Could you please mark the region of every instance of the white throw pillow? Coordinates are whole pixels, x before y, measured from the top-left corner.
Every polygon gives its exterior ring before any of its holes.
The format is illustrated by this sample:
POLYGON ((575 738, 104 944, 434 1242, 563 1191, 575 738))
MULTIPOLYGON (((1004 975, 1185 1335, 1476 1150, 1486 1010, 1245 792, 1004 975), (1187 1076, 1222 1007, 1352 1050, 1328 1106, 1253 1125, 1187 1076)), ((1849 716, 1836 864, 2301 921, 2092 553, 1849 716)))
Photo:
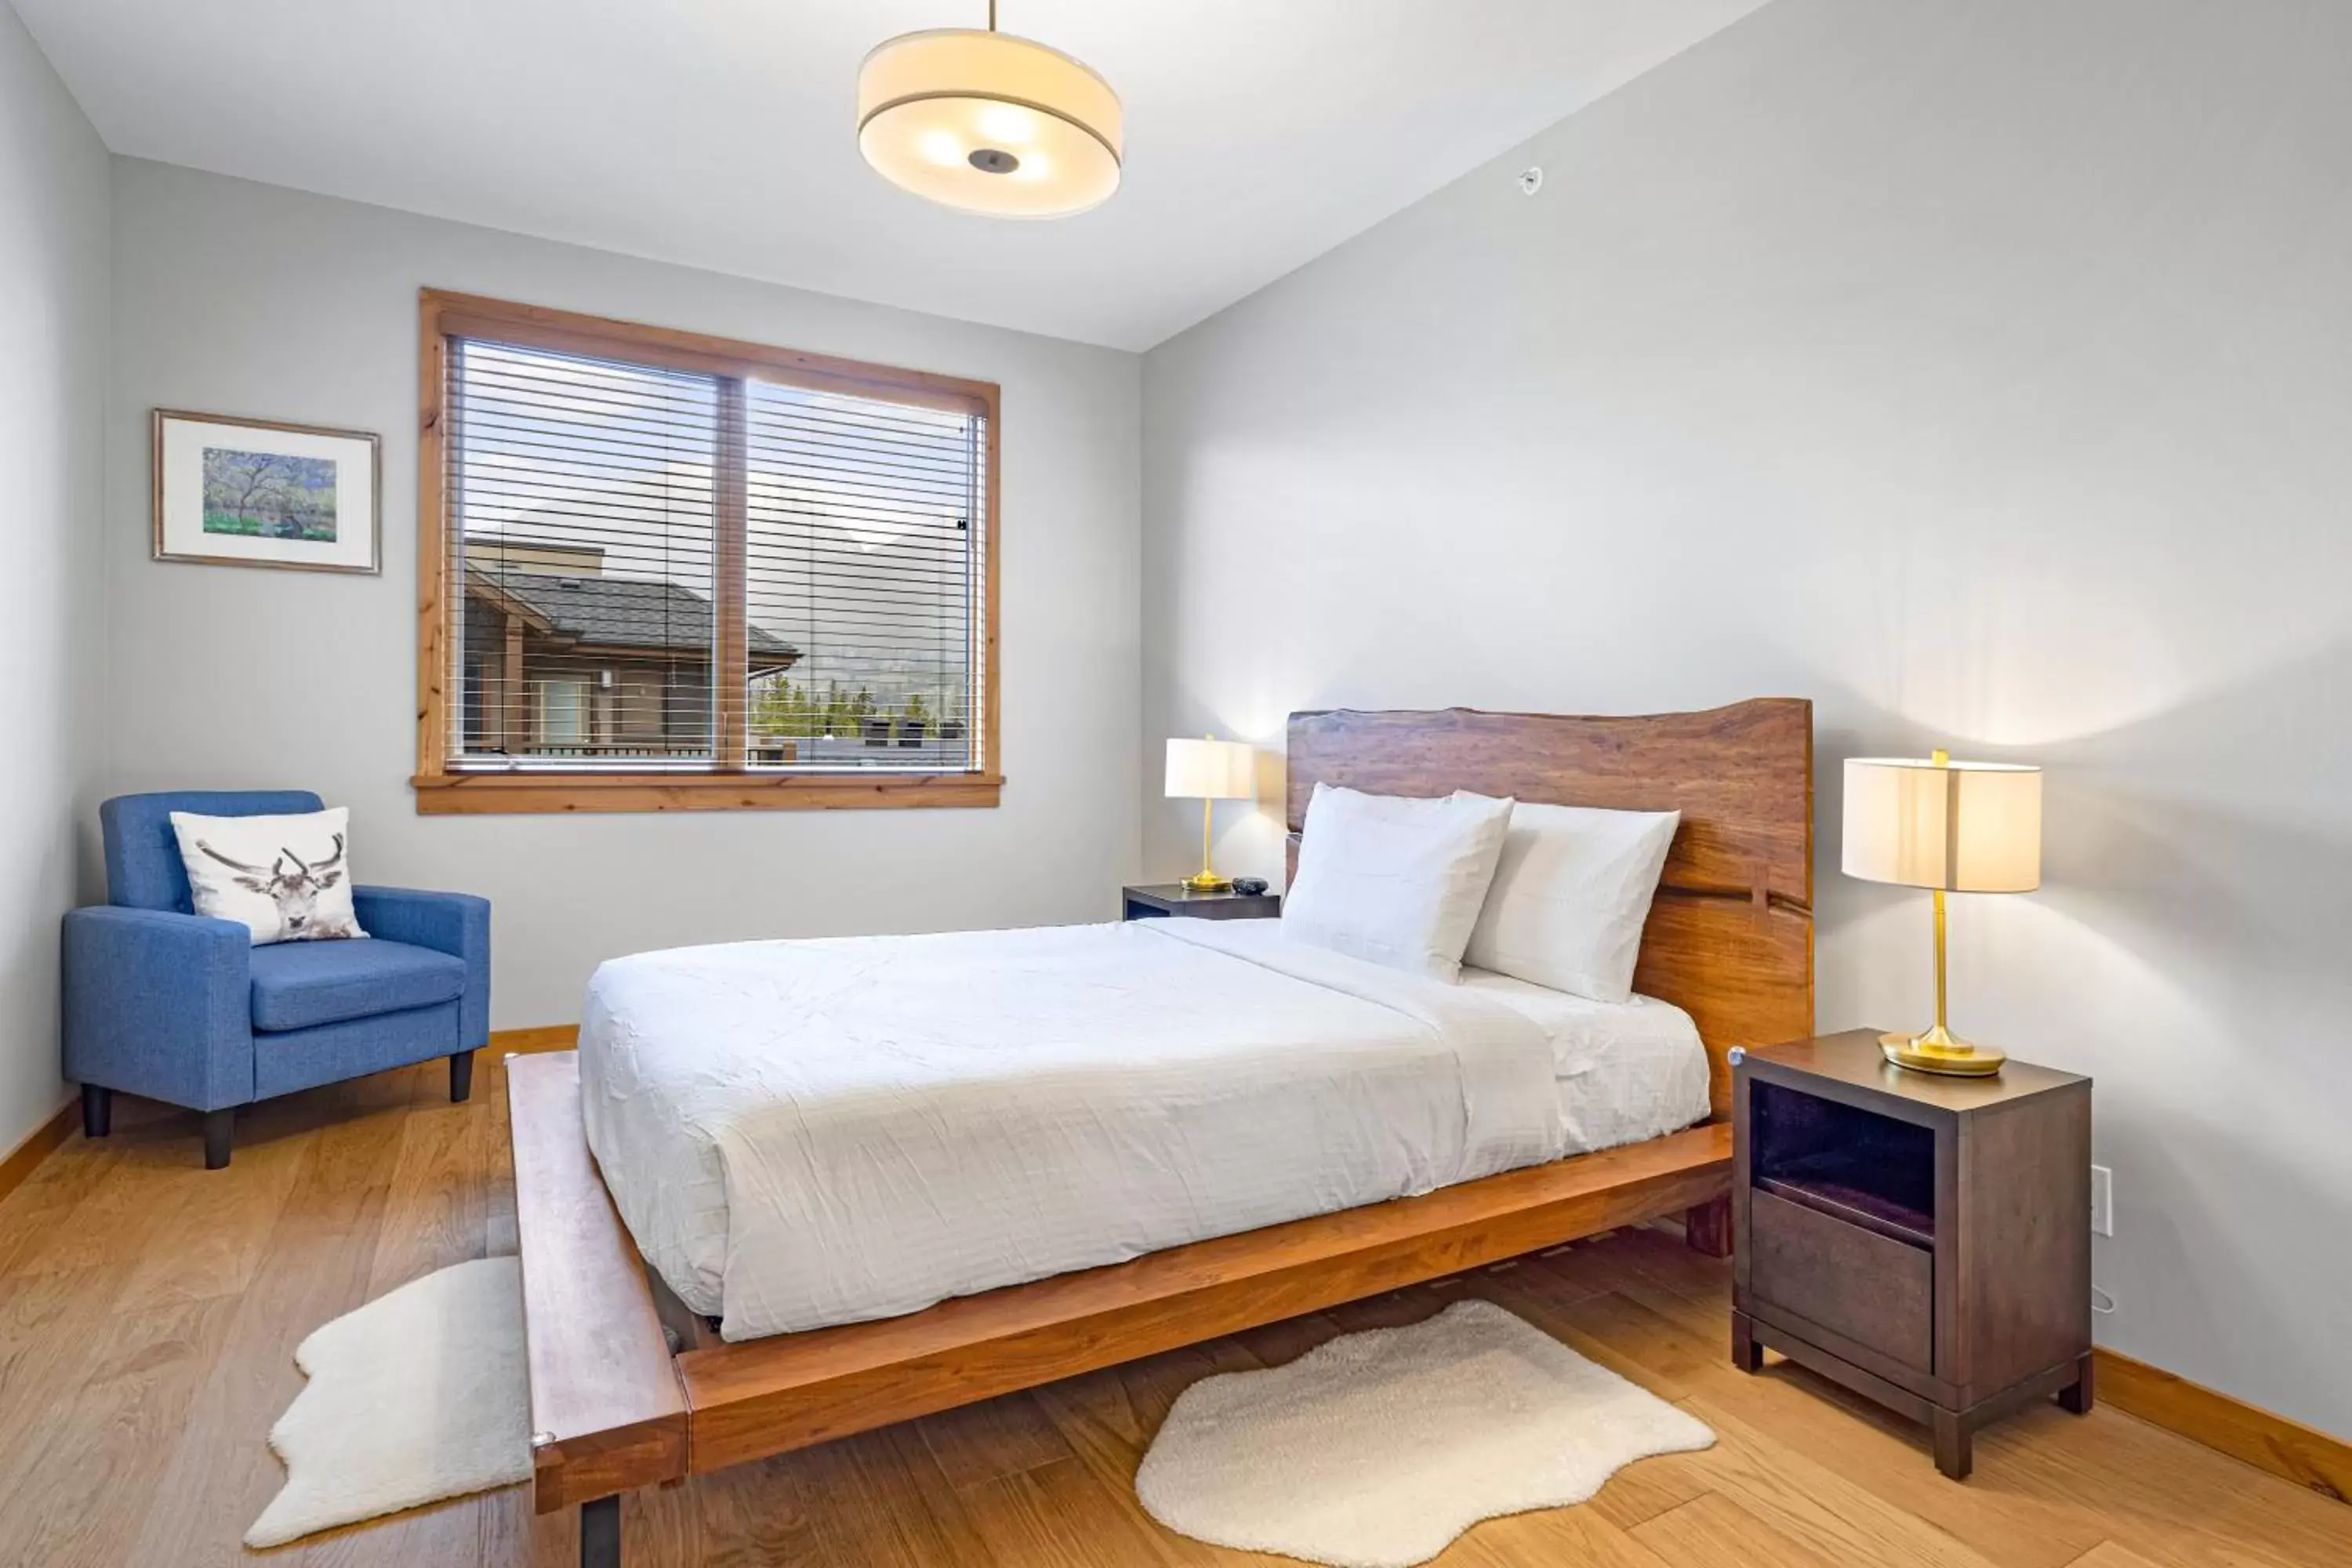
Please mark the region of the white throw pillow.
POLYGON ((169 815, 190 882, 195 914, 245 922, 257 946, 282 942, 365 937, 356 920, 348 866, 348 807, 313 813, 268 816, 213 816, 174 811, 169 815))
POLYGON ((1646 813, 1521 803, 1516 804, 1495 876, 1464 954, 1469 964, 1605 1003, 1629 1001, 1643 930, 1679 818, 1679 812, 1646 813))
POLYGON ((1284 936, 1450 983, 1458 977, 1463 951, 1494 875, 1509 819, 1511 802, 1465 794, 1429 799, 1375 795, 1318 783, 1309 804, 1295 879, 1286 895, 1281 920, 1284 936))

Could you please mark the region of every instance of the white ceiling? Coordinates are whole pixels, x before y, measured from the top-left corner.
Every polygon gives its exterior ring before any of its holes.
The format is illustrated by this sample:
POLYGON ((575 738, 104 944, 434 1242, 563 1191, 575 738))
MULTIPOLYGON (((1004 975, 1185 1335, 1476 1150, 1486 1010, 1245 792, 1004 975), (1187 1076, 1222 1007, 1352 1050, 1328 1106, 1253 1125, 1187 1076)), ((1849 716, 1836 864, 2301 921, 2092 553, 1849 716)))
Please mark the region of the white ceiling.
POLYGON ((985 0, 15 0, 16 7, 113 151, 623 252, 1118 347, 1144 349, 1234 301, 1756 8, 1758 0, 1001 0, 1001 26, 1075 54, 1104 74, 1125 99, 1129 154, 1122 191, 1104 208, 1056 223, 1013 223, 949 213, 898 192, 865 168, 854 143, 854 78, 862 55, 889 35, 927 26, 984 25, 985 0))

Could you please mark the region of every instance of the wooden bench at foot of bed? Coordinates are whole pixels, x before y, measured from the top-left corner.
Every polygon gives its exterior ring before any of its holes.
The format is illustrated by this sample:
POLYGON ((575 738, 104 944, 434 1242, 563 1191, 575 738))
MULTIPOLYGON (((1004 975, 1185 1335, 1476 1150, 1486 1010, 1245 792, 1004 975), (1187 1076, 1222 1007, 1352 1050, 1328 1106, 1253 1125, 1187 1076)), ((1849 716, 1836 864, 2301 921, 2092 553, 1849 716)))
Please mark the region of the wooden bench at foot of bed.
POLYGON ((1731 1129, 1720 1123, 1398 1200, 1178 1247, 1123 1263, 961 1298, 907 1316, 670 1353, 642 1262, 613 1207, 584 1141, 575 1052, 514 1057, 507 1061, 529 1346, 537 1509, 546 1511, 799 1448, 1378 1293, 1721 1199, 1730 1191, 1731 1129))
POLYGON ((588 1146, 582 1119, 577 1052, 506 1057, 526 1331, 536 1509, 547 1512, 687 1474, 688 1409, 640 1257, 611 1202, 588 1146))

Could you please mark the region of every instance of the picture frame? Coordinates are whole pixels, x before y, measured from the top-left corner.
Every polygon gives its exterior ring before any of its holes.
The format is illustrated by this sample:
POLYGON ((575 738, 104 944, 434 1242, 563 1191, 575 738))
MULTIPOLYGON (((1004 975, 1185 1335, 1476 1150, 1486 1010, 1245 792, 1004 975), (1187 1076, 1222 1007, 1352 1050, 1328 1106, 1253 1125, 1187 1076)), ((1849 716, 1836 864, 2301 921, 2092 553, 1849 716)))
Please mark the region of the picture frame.
POLYGON ((381 574, 381 439, 373 433, 158 408, 152 414, 152 558, 158 561, 362 574, 381 574))

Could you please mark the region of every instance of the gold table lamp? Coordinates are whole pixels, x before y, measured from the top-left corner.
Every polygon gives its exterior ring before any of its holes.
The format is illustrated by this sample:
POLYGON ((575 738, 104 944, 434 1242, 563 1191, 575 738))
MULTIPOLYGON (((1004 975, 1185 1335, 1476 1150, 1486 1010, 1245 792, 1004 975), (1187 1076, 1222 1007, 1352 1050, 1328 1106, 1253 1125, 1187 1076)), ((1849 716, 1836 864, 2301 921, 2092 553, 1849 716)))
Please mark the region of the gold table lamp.
POLYGON ((1167 742, 1164 795, 1170 798, 1199 798, 1203 802, 1202 869, 1181 884, 1192 892, 1220 892, 1231 889, 1231 880, 1214 872, 1211 854, 1211 814, 1216 799, 1249 799, 1255 797, 1255 752, 1248 744, 1217 740, 1213 736, 1202 739, 1171 738, 1167 742))
POLYGON ((1929 759, 1859 758, 1844 763, 1843 870, 1857 879, 1933 889, 1936 1019, 1932 1027, 1917 1035, 1886 1034, 1880 1041, 1887 1060, 1917 1070, 1962 1076, 1987 1076, 2000 1071, 2006 1053, 1962 1040, 1951 1034, 1947 1022, 1946 892, 2022 892, 2040 886, 2042 773, 2038 766, 1953 761, 1940 749, 1929 759))

